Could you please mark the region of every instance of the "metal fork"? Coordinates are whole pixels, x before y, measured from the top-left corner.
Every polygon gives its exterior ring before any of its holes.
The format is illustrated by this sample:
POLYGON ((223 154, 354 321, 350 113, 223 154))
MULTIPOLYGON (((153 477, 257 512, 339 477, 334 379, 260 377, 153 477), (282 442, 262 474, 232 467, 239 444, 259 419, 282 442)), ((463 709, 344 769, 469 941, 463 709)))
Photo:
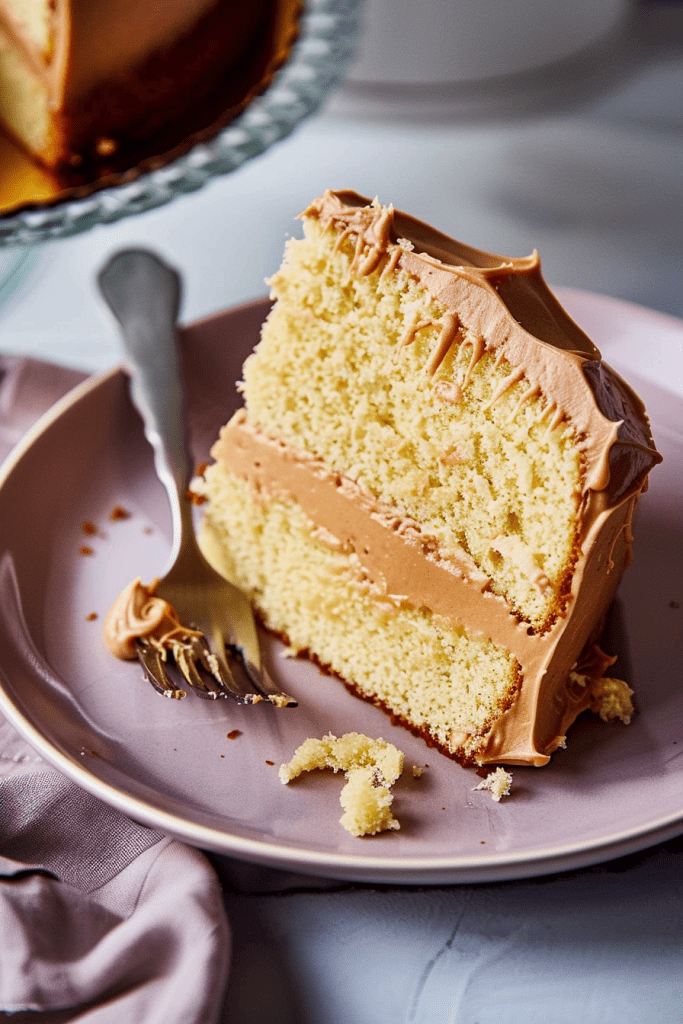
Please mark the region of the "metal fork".
MULTIPOLYGON (((127 249, 113 256, 97 277, 101 293, 120 324, 125 352, 131 371, 131 397, 144 422, 146 436, 153 447, 157 474, 167 490, 172 512, 173 544, 167 569, 155 592, 175 608, 180 622, 202 634, 192 642, 174 648, 173 657, 184 680, 199 696, 211 699, 230 696, 242 705, 268 701, 278 706, 296 707, 297 701, 278 689, 262 662, 252 609, 246 596, 211 567, 199 550, 194 529, 189 489, 192 471, 186 427, 186 408, 176 327, 181 295, 180 275, 152 253, 141 249, 127 249)), ((137 640, 135 649, 146 676, 156 689, 167 696, 182 696, 166 670, 164 653, 146 640, 137 640)))

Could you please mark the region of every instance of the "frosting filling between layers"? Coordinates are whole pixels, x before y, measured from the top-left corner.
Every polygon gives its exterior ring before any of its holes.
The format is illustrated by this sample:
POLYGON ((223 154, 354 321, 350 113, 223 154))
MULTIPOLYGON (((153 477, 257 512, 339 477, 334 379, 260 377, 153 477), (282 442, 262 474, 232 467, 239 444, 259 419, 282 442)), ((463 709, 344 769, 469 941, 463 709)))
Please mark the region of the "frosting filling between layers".
POLYGON ((539 636, 511 614, 506 600, 488 591, 486 579, 464 552, 461 558, 441 557, 435 539, 423 536, 418 523, 403 519, 346 477, 328 472, 321 459, 269 438, 250 425, 243 409, 224 427, 211 455, 231 472, 248 480, 256 500, 263 502, 273 499, 297 502, 316 527, 316 537, 356 558, 374 586, 386 597, 441 614, 472 635, 488 638, 513 655, 522 667, 523 683, 518 699, 495 723, 477 760, 545 764, 577 715, 590 705, 587 688, 574 685, 568 676, 592 632, 592 625, 611 600, 630 551, 630 524, 637 496, 631 496, 607 510, 593 510, 586 520, 592 524, 582 539, 582 556, 574 576, 567 614, 547 632, 539 636), (575 599, 580 587, 585 588, 580 605, 575 599))

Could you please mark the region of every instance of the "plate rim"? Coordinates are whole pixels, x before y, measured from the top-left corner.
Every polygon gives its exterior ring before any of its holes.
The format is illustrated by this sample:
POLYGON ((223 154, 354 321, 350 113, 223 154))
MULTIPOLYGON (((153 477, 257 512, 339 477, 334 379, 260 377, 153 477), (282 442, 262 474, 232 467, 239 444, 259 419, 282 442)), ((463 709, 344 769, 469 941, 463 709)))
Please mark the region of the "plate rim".
MULTIPOLYGON (((189 844, 246 861, 265 864, 273 868, 353 881, 427 885, 486 883, 542 876, 589 866, 640 851, 683 833, 683 797, 679 811, 661 815, 652 821, 590 840, 512 855, 503 853, 487 855, 486 860, 473 856, 415 856, 366 858, 361 854, 334 853, 301 849, 291 844, 238 836, 176 815, 95 775, 87 765, 58 750, 23 713, 5 690, 5 678, 0 653, 0 710, 17 731, 47 762, 85 790, 147 827, 157 828, 189 844)), ((119 364, 86 378, 57 401, 27 431, 0 466, 0 495, 9 476, 38 440, 73 407, 118 376, 128 376, 123 365, 119 364)), ((572 295, 660 320, 683 334, 683 319, 624 300, 582 290, 556 287, 559 297, 572 295)), ((181 328, 187 330, 237 314, 266 308, 270 303, 266 296, 205 317, 181 328)), ((680 392, 670 391, 680 401, 680 392)))

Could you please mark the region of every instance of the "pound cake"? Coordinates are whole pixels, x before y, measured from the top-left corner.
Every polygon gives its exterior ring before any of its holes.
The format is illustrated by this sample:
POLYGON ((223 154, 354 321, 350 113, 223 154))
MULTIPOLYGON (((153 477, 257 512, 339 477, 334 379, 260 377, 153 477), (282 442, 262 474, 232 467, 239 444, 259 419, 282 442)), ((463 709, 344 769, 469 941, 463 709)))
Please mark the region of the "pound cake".
POLYGON ((275 0, 31 0, 0 0, 0 120, 12 136, 39 162, 51 169, 72 170, 119 159, 121 146, 134 150, 160 131, 168 143, 168 126, 191 121, 194 129, 207 126, 215 116, 214 101, 236 103, 253 83, 248 76, 263 71, 259 61, 273 29, 275 0))
POLYGON ((327 192, 303 213, 303 238, 288 241, 282 267, 270 282, 275 303, 243 372, 244 407, 224 426, 199 486, 206 500, 201 542, 209 560, 248 593, 264 624, 426 741, 462 763, 499 762, 544 765, 578 714, 591 705, 591 682, 610 662, 594 645, 624 568, 631 559, 633 513, 651 468, 658 460, 642 402, 602 361, 598 349, 568 316, 542 279, 538 255, 512 260, 464 246, 407 215, 351 192, 327 192))

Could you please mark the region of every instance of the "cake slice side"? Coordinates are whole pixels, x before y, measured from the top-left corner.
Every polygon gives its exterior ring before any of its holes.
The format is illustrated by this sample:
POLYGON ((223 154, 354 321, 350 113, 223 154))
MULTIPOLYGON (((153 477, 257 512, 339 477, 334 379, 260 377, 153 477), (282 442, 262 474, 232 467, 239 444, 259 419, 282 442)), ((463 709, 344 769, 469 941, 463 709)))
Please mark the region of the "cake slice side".
POLYGON ((328 193, 306 211, 304 239, 289 241, 283 266, 271 281, 277 301, 255 352, 244 365, 245 409, 223 431, 202 487, 209 499, 203 535, 207 552, 249 593, 267 625, 448 754, 464 761, 544 764, 591 697, 570 673, 585 646, 595 640, 630 553, 632 514, 649 469, 657 460, 643 408, 624 384, 601 365, 597 349, 569 319, 542 282, 537 256, 515 262, 467 248, 391 209, 349 193, 328 193))

